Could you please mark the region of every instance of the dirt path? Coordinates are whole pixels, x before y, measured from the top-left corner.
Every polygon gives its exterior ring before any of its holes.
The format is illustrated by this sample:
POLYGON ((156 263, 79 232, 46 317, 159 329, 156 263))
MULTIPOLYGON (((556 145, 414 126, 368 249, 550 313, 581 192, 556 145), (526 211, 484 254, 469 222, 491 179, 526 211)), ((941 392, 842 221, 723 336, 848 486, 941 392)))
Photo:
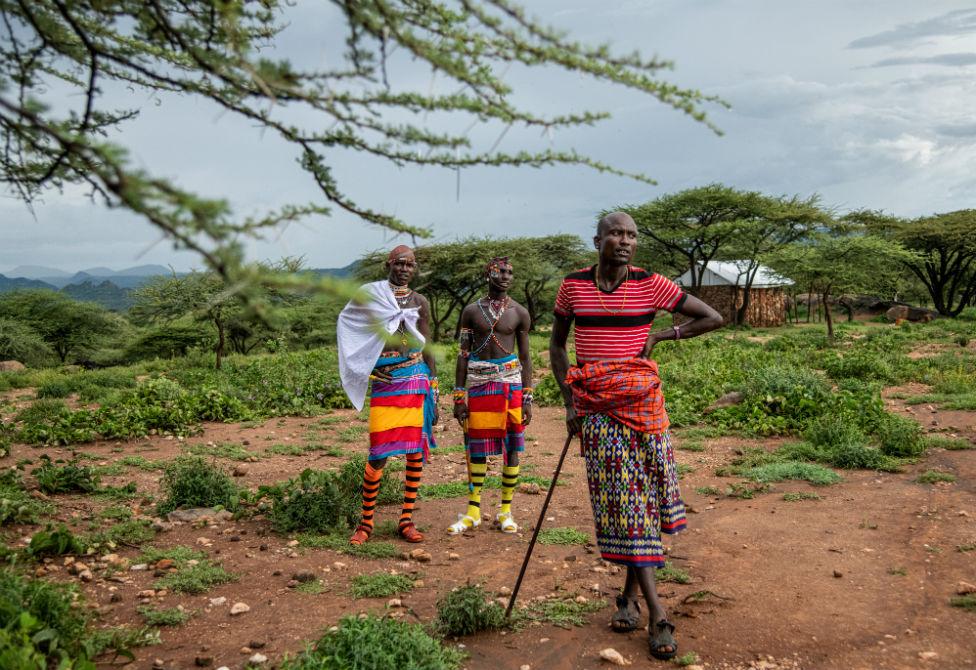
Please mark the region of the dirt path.
MULTIPOLYGON (((824 489, 788 481, 751 500, 699 495, 695 489, 712 485, 723 490, 729 481, 713 474, 743 446, 774 445, 731 438, 707 439, 705 452, 681 451, 679 430, 677 460, 695 469, 682 479, 682 491, 691 508, 688 530, 671 543, 673 564, 691 573, 691 584, 662 584, 661 592, 674 615, 681 652, 695 651, 706 668, 963 668, 976 666, 976 615, 947 605, 960 579, 976 583, 976 551, 961 553, 956 546, 976 541, 976 451, 931 451, 922 462, 900 473, 844 472, 844 482, 824 489), (918 473, 931 467, 954 473, 953 484, 923 485, 913 482, 918 473), (819 493, 820 500, 783 501, 786 492, 819 493), (711 591, 701 602, 683 603, 689 595, 711 591), (920 660, 926 651, 938 654, 931 661, 920 660)), ((433 620, 437 599, 453 587, 473 580, 496 592, 513 582, 543 495, 516 494, 514 510, 525 532, 513 537, 485 529, 452 539, 441 532, 464 508, 463 499, 424 501, 415 518, 428 532, 431 563, 353 558, 333 551, 296 549, 259 519, 195 528, 183 525, 158 534, 157 546, 183 544, 202 548, 241 579, 197 596, 167 595, 150 599, 157 607, 183 606, 195 614, 182 628, 162 628, 163 645, 138 650, 136 667, 149 668, 157 657, 169 668, 192 668, 197 655, 213 658, 213 667, 241 668, 256 649, 274 661, 297 650, 344 614, 385 610, 386 599, 352 600, 349 583, 356 574, 393 569, 419 577, 423 583, 401 599, 422 622, 433 620), (286 585, 299 569, 320 574, 327 591, 317 595, 299 594, 286 585), (251 611, 236 618, 228 614, 232 602, 247 602, 251 611), (223 597, 227 604, 211 605, 211 599, 223 597)), ((480 635, 464 640, 471 670, 521 667, 547 670, 608 667, 596 654, 611 645, 640 667, 670 667, 648 659, 644 631, 619 636, 608 630, 609 605, 582 627, 528 626, 518 633, 480 635)), ((302 444, 310 430, 350 451, 363 448, 363 437, 341 444, 341 430, 362 425, 351 412, 339 412, 343 422, 317 428, 316 419, 273 420, 255 428, 215 425, 187 444, 234 442, 261 456, 240 479, 251 488, 298 474, 304 467, 336 467, 342 458, 315 452, 295 456, 261 454, 271 444, 302 444)), ((623 578, 599 562, 591 547, 539 546, 519 601, 556 594, 613 600, 623 578)), ((137 594, 155 581, 151 572, 124 572, 112 581, 99 578, 84 587, 105 625, 139 622, 137 594)), ((571 450, 562 485, 557 489, 546 527, 572 527, 593 535, 582 460, 571 450)), ((560 411, 543 408, 530 428, 528 452, 523 460, 533 476, 550 476, 564 435, 560 411)), ((132 443, 86 445, 82 450, 106 463, 134 453, 156 461, 175 457, 183 447, 177 440, 154 438, 132 443)), ((464 478, 463 453, 437 455, 425 471, 425 484, 464 478)), ((140 489, 155 493, 159 474, 130 467, 126 475, 105 480, 112 484, 135 479, 140 489)), ((106 504, 81 497, 60 496, 61 512, 84 516, 106 504)), ((974 438, 974 413, 936 414, 935 420, 974 438)), ((18 445, 0 467, 43 452, 18 445)), ((461 442, 456 425, 437 435, 442 446, 461 442)), ((498 491, 485 492, 484 509, 496 506, 498 491)), ((395 519, 396 508, 381 508, 376 520, 395 519)), ((129 548, 118 553, 133 558, 139 553, 129 548)))

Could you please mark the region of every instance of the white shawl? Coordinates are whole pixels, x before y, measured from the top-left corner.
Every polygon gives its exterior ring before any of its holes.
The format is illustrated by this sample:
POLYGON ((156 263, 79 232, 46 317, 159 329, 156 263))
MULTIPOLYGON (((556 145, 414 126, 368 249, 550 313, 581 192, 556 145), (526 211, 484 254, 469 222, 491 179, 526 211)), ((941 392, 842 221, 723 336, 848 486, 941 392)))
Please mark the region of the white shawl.
POLYGON ((423 345, 425 339, 417 329, 416 325, 419 318, 419 307, 401 308, 397 302, 388 281, 382 280, 363 285, 360 290, 368 296, 365 305, 351 300, 338 315, 337 336, 340 377, 348 397, 357 410, 361 410, 364 403, 370 374, 386 345, 386 335, 392 335, 403 322, 406 331, 423 345))

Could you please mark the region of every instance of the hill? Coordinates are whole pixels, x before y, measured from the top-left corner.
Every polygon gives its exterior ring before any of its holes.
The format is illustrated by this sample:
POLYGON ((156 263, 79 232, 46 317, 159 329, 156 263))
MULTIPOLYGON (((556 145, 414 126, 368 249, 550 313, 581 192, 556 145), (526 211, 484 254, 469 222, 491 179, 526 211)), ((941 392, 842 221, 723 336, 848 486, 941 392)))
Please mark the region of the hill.
POLYGON ((0 274, 0 292, 6 292, 27 289, 43 289, 56 290, 55 286, 40 280, 22 277, 10 277, 0 274))

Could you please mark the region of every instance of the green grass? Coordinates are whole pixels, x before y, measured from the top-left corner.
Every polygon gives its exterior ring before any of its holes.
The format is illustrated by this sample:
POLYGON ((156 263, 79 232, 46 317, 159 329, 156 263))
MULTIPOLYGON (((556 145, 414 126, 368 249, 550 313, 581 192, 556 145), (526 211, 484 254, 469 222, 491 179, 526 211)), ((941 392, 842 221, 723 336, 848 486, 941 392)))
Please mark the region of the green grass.
POLYGON ((899 567, 895 568, 889 568, 887 572, 889 575, 896 576, 907 576, 907 569, 904 567, 899 567))
POLYGON ((716 487, 712 486, 705 486, 703 487, 698 487, 694 490, 700 495, 709 496, 718 496, 723 493, 716 487))
POLYGON ((969 594, 969 595, 954 597, 950 599, 950 606, 961 608, 967 611, 976 613, 976 595, 969 594))
POLYGON ((550 599, 537 603, 532 604, 525 612, 525 616, 530 619, 550 623, 561 628, 569 629, 574 626, 581 627, 587 624, 586 616, 601 610, 606 607, 606 601, 602 599, 588 600, 583 603, 568 599, 550 599))
POLYGON ((190 619, 191 615, 190 613, 175 607, 168 609, 157 609, 151 606, 142 606, 137 608, 137 612, 142 616, 146 624, 150 626, 176 626, 181 625, 190 619))
POLYGON ((240 490, 230 475, 217 465, 200 456, 181 456, 167 464, 160 487, 165 498, 157 505, 157 512, 162 515, 181 507, 212 507, 221 506, 229 510, 236 510, 240 500, 240 490))
POLYGON ((360 441, 368 432, 368 427, 355 425, 343 429, 338 432, 337 437, 338 441, 342 443, 351 443, 360 441))
POLYGON ((198 594, 203 593, 215 586, 235 581, 239 578, 235 574, 229 573, 220 566, 204 558, 194 565, 189 565, 179 568, 177 572, 168 575, 154 582, 154 588, 159 589, 164 588, 177 593, 198 594))
POLYGON ((699 663, 699 657, 695 652, 690 651, 680 656, 678 656, 672 659, 672 663, 680 667, 684 667, 697 664, 699 663))
POLYGON ((757 495, 769 492, 772 486, 768 483, 761 483, 743 482, 741 483, 731 483, 725 491, 726 496, 739 499, 752 499, 757 495))
POLYGON ((440 635, 458 637, 468 635, 483 631, 498 629, 505 624, 504 611, 498 603, 489 600, 488 595, 480 585, 465 585, 449 592, 437 602, 436 628, 440 635))
POLYGON ((301 583, 294 588, 294 591, 300 593, 308 595, 317 595, 323 593, 326 589, 324 583, 319 579, 315 579, 313 580, 301 583))
POLYGON ((225 442, 209 446, 205 444, 200 444, 188 445, 183 449, 187 453, 196 456, 207 456, 239 461, 245 461, 256 454, 247 450, 244 446, 238 443, 225 442))
POLYGON ((143 456, 139 455, 128 455, 119 459, 116 463, 130 467, 135 467, 141 470, 148 471, 163 471, 166 465, 166 461, 155 461, 147 459, 143 456))
POLYGON ((976 448, 973 442, 965 438, 953 438, 937 435, 929 435, 924 439, 928 448, 940 448, 948 450, 967 450, 976 448))
POLYGON ((458 444, 450 446, 445 447, 439 446, 433 452, 439 455, 444 454, 465 453, 465 448, 464 444, 458 444))
POLYGON ((656 578, 658 582, 665 583, 669 582, 681 584, 688 584, 692 581, 690 575, 686 571, 676 567, 668 560, 663 567, 656 570, 656 578))
POLYGON ((280 666, 280 670, 325 670, 333 668, 372 670, 384 670, 388 668, 400 668, 412 670, 457 670, 464 659, 464 654, 456 648, 442 645, 439 640, 431 636, 422 625, 399 621, 386 617, 367 616, 362 618, 353 615, 344 617, 339 621, 337 629, 328 631, 312 645, 296 656, 286 656, 280 666))
POLYGON ((817 486, 824 486, 834 484, 842 480, 836 472, 818 464, 793 461, 766 464, 745 471, 741 474, 746 478, 759 483, 771 483, 789 480, 797 480, 806 481, 817 486))
POLYGON ((678 478, 682 478, 686 474, 690 474, 695 472, 695 468, 689 465, 678 462, 676 470, 678 478))
POLYGON ((698 452, 702 452, 706 450, 706 446, 701 441, 686 441, 682 440, 677 443, 677 449, 683 451, 698 452))
POLYGON ((307 452, 307 448, 297 443, 295 444, 276 444, 265 448, 263 453, 266 455, 276 455, 297 456, 302 455, 307 452))
POLYGON ((201 560, 206 559, 206 554, 183 545, 166 548, 150 547, 143 548, 143 552, 135 562, 152 565, 164 559, 168 559, 173 560, 177 568, 182 567, 189 560, 201 560))
POLYGON ((815 493, 801 492, 788 492, 783 494, 783 500, 787 502, 797 502, 805 500, 821 500, 821 496, 815 493))
POLYGON ((92 534, 87 540, 88 546, 115 549, 118 545, 133 546, 138 546, 152 540, 156 534, 150 521, 143 519, 129 519, 92 534))
POLYGON ((455 498, 468 495, 468 485, 466 482, 456 481, 433 484, 421 484, 419 491, 419 498, 429 500, 455 498))
POLYGON ((413 581, 404 575, 395 575, 384 572, 375 572, 377 573, 357 575, 352 581, 351 592, 354 598, 376 598, 387 597, 409 591, 413 588, 413 581))
POLYGON ((590 534, 568 527, 556 527, 558 528, 542 529, 538 535, 538 543, 546 545, 584 545, 590 542, 590 534))
POLYGON ((963 553, 972 551, 976 551, 976 542, 968 543, 957 545, 957 552, 963 553))
POLYGON ((946 482, 951 483, 956 481, 956 477, 950 473, 937 470, 927 470, 918 476, 915 481, 922 484, 934 484, 940 482, 946 482))
POLYGON ((348 534, 302 534, 298 536, 300 546, 308 548, 327 549, 350 555, 373 559, 392 558, 399 553, 397 545, 391 542, 379 541, 374 538, 379 534, 378 529, 374 529, 373 537, 370 541, 360 545, 349 545, 348 534))

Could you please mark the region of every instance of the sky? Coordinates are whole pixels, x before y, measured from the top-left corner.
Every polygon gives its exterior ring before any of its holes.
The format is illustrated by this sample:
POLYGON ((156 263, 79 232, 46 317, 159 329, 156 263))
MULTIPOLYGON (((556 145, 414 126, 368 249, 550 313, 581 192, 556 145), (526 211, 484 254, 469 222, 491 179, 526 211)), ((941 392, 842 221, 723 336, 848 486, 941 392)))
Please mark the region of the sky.
MULTIPOLYGON (((459 174, 445 169, 400 168, 348 152, 330 156, 338 181, 352 199, 432 230, 434 241, 449 241, 471 235, 513 236, 570 233, 590 237, 598 211, 713 182, 775 195, 819 195, 824 205, 840 212, 868 207, 907 217, 974 207, 976 150, 976 8, 965 2, 896 0, 522 0, 529 13, 587 43, 611 43, 618 52, 661 56, 676 64, 661 78, 724 99, 732 108, 705 107, 721 135, 648 97, 572 75, 513 68, 506 75, 518 104, 539 114, 607 110, 613 117, 593 127, 560 130, 550 136, 515 129, 501 137, 498 150, 573 149, 625 170, 647 174, 659 182, 655 186, 578 167, 468 169, 459 174)), ((271 135, 204 102, 107 87, 101 106, 140 108, 140 117, 125 124, 112 139, 129 147, 136 164, 206 196, 227 198, 238 216, 256 215, 288 202, 321 200, 310 178, 295 165, 296 151, 271 135)), ((93 204, 82 189, 70 187, 62 193, 50 192, 30 211, 8 193, 0 193, 0 274, 22 264, 54 266, 68 272, 99 265, 115 269, 153 262, 184 270, 202 265, 191 253, 177 251, 150 225, 134 215, 93 204)), ((316 217, 246 244, 249 260, 302 255, 310 267, 341 267, 367 252, 410 241, 337 212, 330 218, 316 217)), ((343 28, 327 4, 306 2, 290 9, 276 55, 309 67, 336 66, 343 28)), ((399 57, 391 66, 391 78, 399 84, 443 92, 455 90, 418 63, 399 57)), ((475 148, 485 150, 499 140, 501 127, 477 125, 468 133, 475 148)), ((468 121, 454 121, 444 128, 468 128, 468 121)), ((57 104, 78 104, 70 97, 57 104)))

